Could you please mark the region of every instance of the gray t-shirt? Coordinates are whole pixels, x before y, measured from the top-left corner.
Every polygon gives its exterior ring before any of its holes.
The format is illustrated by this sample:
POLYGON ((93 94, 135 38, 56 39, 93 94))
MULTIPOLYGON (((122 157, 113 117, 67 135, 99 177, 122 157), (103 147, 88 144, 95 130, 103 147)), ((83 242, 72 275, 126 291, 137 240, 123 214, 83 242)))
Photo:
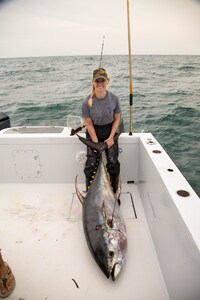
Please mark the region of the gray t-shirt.
POLYGON ((113 122, 113 120, 114 114, 121 113, 121 109, 118 97, 109 91, 107 91, 106 97, 102 99, 99 99, 94 96, 93 99, 93 103, 92 107, 89 107, 88 102, 90 95, 85 99, 82 105, 82 114, 83 118, 86 117, 91 118, 94 124, 97 125, 105 125, 113 122))

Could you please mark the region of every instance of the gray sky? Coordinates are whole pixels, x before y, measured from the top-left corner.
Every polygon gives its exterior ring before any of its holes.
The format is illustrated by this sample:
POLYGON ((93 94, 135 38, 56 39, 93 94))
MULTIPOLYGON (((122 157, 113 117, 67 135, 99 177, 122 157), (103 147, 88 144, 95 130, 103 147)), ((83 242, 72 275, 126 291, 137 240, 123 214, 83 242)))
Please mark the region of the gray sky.
MULTIPOLYGON (((104 54, 128 54, 127 29, 127 21, 126 0, 23 0, 0 0, 0 57, 12 57, 60 55, 91 55, 100 54, 102 39, 105 34, 104 54)), ((200 55, 200 0, 130 0, 131 12, 132 54, 195 54, 200 55)))

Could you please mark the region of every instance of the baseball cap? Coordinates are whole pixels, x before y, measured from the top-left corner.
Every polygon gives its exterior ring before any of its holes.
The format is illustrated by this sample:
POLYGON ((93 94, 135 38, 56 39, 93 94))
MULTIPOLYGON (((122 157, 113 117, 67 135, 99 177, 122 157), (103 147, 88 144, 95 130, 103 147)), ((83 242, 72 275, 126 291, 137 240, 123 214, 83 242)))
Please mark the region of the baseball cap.
POLYGON ((103 68, 97 68, 99 69, 95 69, 93 72, 93 79, 94 81, 101 78, 102 79, 108 80, 109 78, 107 73, 105 69, 103 68))

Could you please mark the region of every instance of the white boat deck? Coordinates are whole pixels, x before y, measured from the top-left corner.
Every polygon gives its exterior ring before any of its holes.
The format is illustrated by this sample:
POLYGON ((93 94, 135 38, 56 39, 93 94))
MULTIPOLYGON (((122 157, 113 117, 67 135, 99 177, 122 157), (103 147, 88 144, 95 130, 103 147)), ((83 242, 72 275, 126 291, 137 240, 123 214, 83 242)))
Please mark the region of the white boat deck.
POLYGON ((79 190, 84 190, 83 158, 86 148, 75 136, 70 136, 70 128, 44 127, 26 127, 7 129, 0 132, 0 246, 4 260, 8 262, 11 267, 16 278, 16 287, 9 299, 16 300, 70 300, 111 299, 160 300, 166 299, 175 300, 200 300, 200 203, 199 198, 159 143, 150 133, 135 134, 131 136, 125 133, 121 135, 119 140, 120 152, 119 158, 121 167, 120 173, 123 182, 121 200, 121 207, 127 228, 128 240, 128 252, 127 259, 119 276, 115 282, 107 279, 94 260, 88 248, 85 238, 81 219, 82 213, 82 207, 75 194, 75 177, 78 173, 79 190), (133 198, 137 219, 132 204, 133 198), (127 183, 135 180, 135 184, 127 183))
MULTIPOLYGON (((82 225, 82 207, 75 193, 74 184, 33 184, 1 183, 0 188, 0 245, 3 245, 2 253, 3 257, 10 265, 16 278, 16 287, 9 299, 18 300, 36 300, 93 299, 112 299, 161 300, 169 298, 147 222, 138 190, 136 184, 123 184, 121 199, 121 207, 127 228, 128 240, 128 253, 126 262, 118 278, 114 283, 111 279, 107 279, 94 260, 87 246, 82 225), (134 213, 133 202, 135 209, 134 213)), ((84 184, 79 184, 80 191, 84 189, 84 184)))

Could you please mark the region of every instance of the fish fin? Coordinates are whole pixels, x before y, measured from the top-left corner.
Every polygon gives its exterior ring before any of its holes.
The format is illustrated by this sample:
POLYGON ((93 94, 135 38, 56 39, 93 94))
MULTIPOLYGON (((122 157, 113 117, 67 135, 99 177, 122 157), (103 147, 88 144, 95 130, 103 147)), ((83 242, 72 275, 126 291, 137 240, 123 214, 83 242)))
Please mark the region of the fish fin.
POLYGON ((113 226, 113 220, 108 218, 108 216, 106 210, 105 202, 103 201, 102 207, 103 217, 104 215, 105 222, 107 225, 107 226, 112 228, 113 226))
POLYGON ((105 203, 103 200, 102 207, 102 211, 105 219, 107 222, 107 216, 105 203))
POLYGON ((78 197, 79 201, 80 199, 81 204, 83 204, 85 198, 84 197, 79 190, 77 184, 77 180, 78 174, 75 178, 75 187, 76 193, 78 197))
POLYGON ((100 154, 104 152, 102 151, 105 151, 108 147, 107 143, 106 142, 103 142, 99 143, 99 152, 100 154))

